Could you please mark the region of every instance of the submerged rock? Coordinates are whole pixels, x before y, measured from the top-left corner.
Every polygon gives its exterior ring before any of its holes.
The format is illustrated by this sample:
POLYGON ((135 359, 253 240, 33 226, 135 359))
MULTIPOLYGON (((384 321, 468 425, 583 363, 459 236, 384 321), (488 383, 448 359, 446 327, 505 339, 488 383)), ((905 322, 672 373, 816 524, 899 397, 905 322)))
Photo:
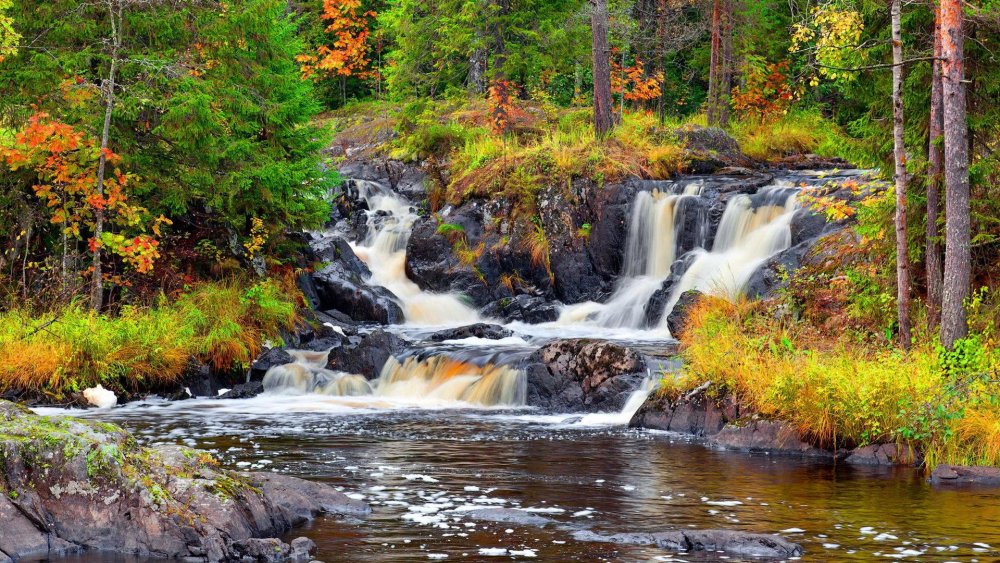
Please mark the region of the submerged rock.
POLYGON ((569 339, 550 342, 532 354, 527 361, 526 371, 528 388, 528 404, 562 412, 571 412, 583 410, 620 410, 629 394, 639 386, 645 374, 646 366, 642 355, 632 349, 613 342, 591 339, 569 339))
POLYGON ((485 307, 482 312, 484 316, 510 322, 520 321, 530 324, 536 324, 555 321, 559 316, 559 304, 548 301, 544 298, 522 294, 512 298, 505 298, 494 302, 485 307))
POLYGON ((931 483, 937 485, 972 485, 996 487, 1000 485, 1000 468, 981 466, 960 466, 941 464, 934 469, 930 478, 931 483))
POLYGON ((586 530, 573 533, 573 537, 580 541, 601 542, 636 545, 652 545, 664 550, 690 552, 723 552, 730 556, 776 559, 801 556, 804 552, 801 545, 791 542, 780 536, 728 530, 705 529, 701 530, 692 529, 663 532, 645 533, 624 533, 605 535, 586 530))
MULTIPOLYGON (((239 473, 218 468, 218 463, 205 452, 174 446, 151 449, 138 446, 127 432, 111 424, 56 417, 42 417, 9 402, 0 402, 0 489, 1 552, 14 559, 30 556, 55 556, 80 550, 99 550, 145 557, 192 558, 216 562, 241 558, 251 539, 281 536, 320 513, 359 516, 369 513, 369 506, 327 486, 282 475, 263 473, 239 473)), ((270 546, 295 553, 287 544, 270 542, 270 546)))

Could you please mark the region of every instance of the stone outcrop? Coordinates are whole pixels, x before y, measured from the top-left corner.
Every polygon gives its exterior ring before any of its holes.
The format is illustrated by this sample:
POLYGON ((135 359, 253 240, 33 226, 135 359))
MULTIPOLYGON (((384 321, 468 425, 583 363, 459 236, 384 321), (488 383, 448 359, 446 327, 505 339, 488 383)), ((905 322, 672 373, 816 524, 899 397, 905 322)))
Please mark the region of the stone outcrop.
POLYGON ((510 330, 499 325, 484 323, 477 323, 475 324, 449 329, 442 330, 432 334, 427 338, 431 341, 440 342, 448 340, 457 340, 471 338, 476 338, 496 340, 509 337, 513 334, 510 330))
POLYGON ((561 412, 600 410, 611 411, 620 409, 630 393, 638 387, 645 375, 646 365, 642 356, 633 349, 612 342, 590 339, 569 339, 549 342, 531 355, 527 361, 525 369, 528 387, 527 404, 561 412))
POLYGON ((89 550, 107 551, 137 556, 212 561, 235 560, 264 549, 282 556, 266 560, 306 558, 309 550, 301 541, 296 549, 277 540, 259 541, 280 536, 321 513, 364 517, 369 506, 327 486, 283 475, 264 473, 239 473, 219 468, 217 462, 205 452, 174 446, 151 449, 138 446, 127 432, 111 424, 38 416, 15 404, 0 401, 0 542, 0 559, 58 555, 89 550))
POLYGON ((1000 468, 980 466, 960 466, 941 464, 934 469, 930 478, 931 483, 937 485, 962 486, 979 486, 1000 487, 1000 468))

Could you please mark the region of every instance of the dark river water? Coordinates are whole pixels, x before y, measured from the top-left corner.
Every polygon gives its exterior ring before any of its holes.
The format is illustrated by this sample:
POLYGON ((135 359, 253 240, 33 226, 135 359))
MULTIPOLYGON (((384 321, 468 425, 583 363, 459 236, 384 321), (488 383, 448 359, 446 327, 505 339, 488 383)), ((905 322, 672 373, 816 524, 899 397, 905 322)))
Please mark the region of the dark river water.
POLYGON ((672 530, 686 527, 731 529, 781 534, 805 546, 807 561, 866 561, 899 559, 915 561, 999 561, 1000 553, 1000 492, 991 489, 933 489, 919 472, 909 469, 860 468, 781 457, 717 451, 670 434, 626 429, 611 417, 566 424, 562 416, 540 416, 529 410, 428 409, 324 397, 263 397, 250 400, 136 404, 94 416, 125 425, 147 444, 180 443, 209 450, 231 469, 279 471, 331 484, 372 504, 372 516, 359 522, 322 518, 288 537, 308 536, 318 544, 317 558, 323 561, 543 560, 548 561, 735 561, 723 554, 673 554, 653 548, 575 541, 572 532, 586 529, 601 533, 672 530), (545 527, 477 522, 462 517, 472 507, 502 507, 523 510, 555 521, 545 527))

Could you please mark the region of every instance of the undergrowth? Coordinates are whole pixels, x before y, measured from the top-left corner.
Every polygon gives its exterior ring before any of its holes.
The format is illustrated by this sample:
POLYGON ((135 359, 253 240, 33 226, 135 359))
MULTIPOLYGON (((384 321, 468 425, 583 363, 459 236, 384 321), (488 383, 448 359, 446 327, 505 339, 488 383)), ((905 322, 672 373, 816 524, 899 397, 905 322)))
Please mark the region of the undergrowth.
POLYGON ((117 391, 133 392, 171 383, 183 377, 192 358, 223 371, 247 366, 260 352, 265 340, 279 341, 282 329, 292 329, 299 321, 294 291, 273 279, 250 284, 233 281, 197 285, 173 301, 164 296, 150 307, 125 306, 116 316, 97 314, 79 302, 73 302, 60 310, 39 316, 23 309, 0 313, 0 391, 16 390, 41 393, 55 399, 98 384, 117 391))

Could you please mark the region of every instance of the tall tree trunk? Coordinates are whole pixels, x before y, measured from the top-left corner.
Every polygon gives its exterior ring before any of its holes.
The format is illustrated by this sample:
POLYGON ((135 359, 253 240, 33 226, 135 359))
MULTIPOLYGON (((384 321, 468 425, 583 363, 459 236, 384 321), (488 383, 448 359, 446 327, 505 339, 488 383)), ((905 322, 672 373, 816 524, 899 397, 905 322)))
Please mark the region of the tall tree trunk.
MULTIPOLYGON (((654 73, 659 73, 665 76, 666 72, 665 58, 666 50, 666 17, 667 11, 666 0, 657 0, 656 31, 656 37, 655 46, 653 50, 655 63, 654 68, 654 73)), ((657 111, 659 118, 661 124, 665 123, 666 111, 666 90, 665 85, 661 85, 661 91, 657 105, 657 111)))
POLYGON ((732 0, 723 0, 723 24, 721 42, 722 46, 721 61, 721 73, 720 82, 717 93, 718 119, 719 125, 724 127, 728 126, 729 118, 729 100, 734 64, 732 51, 733 31, 734 25, 732 0))
MULTIPOLYGON (((104 193, 104 183, 107 160, 106 156, 108 145, 112 113, 115 99, 114 93, 119 51, 121 46, 122 5, 114 0, 108 0, 108 5, 112 37, 112 47, 110 67, 107 81, 104 85, 106 98, 105 109, 101 140, 101 153, 99 157, 97 176, 97 194, 102 197, 104 193)), ((102 209, 96 209, 94 233, 97 243, 94 247, 91 298, 91 307, 98 312, 103 306, 103 279, 101 259, 102 250, 100 243, 104 226, 104 213, 102 209)))
POLYGON ((721 0, 713 0, 713 5, 711 21, 711 48, 709 74, 709 85, 706 103, 707 125, 712 126, 717 125, 717 119, 719 80, 719 70, 721 55, 721 0))
POLYGON ((926 241, 925 255, 927 286, 928 328, 932 330, 939 326, 941 318, 943 271, 942 256, 938 221, 941 213, 941 188, 943 169, 943 152, 942 73, 940 23, 940 8, 937 8, 934 36, 934 60, 932 66, 932 77, 929 122, 928 170, 926 206, 926 241))
POLYGON ((941 0, 942 86, 943 101, 944 175, 946 199, 946 229, 944 274, 942 304, 941 339, 943 346, 952 348, 956 341, 967 336, 968 328, 964 303, 969 294, 971 281, 970 218, 970 198, 968 168, 968 143, 966 115, 966 90, 964 80, 963 0, 941 0))
POLYGON ((910 308, 910 272, 906 226, 906 202, 907 180, 902 90, 903 74, 903 61, 901 31, 901 0, 892 0, 891 12, 892 56, 893 61, 892 74, 893 128, 896 199, 895 230, 896 237, 897 311, 900 344, 905 349, 909 349, 911 343, 910 308))
POLYGON ((611 130, 613 125, 611 92, 610 83, 610 53, 608 43, 608 35, 609 17, 607 5, 607 0, 590 0, 591 10, 592 42, 593 72, 594 94, 593 92, 595 134, 600 139, 606 137, 611 130))

